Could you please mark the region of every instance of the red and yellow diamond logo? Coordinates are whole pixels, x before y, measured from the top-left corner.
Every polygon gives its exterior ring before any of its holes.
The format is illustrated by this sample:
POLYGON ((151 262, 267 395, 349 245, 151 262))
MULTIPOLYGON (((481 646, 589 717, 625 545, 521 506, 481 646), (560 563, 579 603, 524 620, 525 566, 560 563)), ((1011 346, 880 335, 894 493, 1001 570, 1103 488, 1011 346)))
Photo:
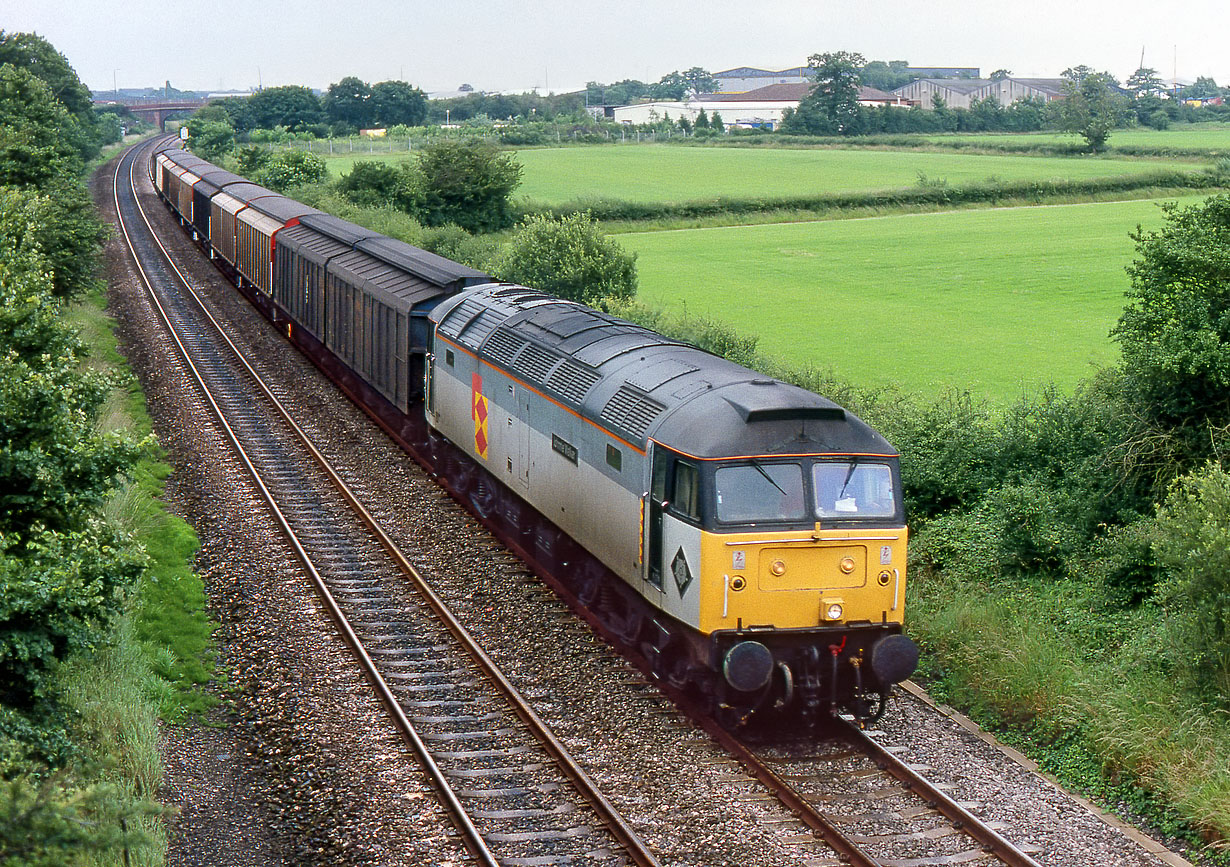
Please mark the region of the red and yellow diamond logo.
POLYGON ((484 461, 488 456, 488 400, 482 393, 482 379, 479 373, 475 372, 472 376, 472 417, 474 421, 475 429, 474 439, 476 452, 484 461))

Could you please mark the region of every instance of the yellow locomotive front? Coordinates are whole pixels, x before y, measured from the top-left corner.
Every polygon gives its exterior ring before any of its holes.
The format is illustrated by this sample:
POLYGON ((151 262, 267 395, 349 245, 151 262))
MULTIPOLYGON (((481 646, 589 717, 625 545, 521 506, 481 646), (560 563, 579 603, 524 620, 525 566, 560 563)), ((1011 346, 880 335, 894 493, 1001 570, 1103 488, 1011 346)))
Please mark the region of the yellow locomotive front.
MULTIPOLYGON (((694 610, 674 613, 695 628, 690 655, 694 664, 712 672, 730 707, 792 707, 799 713, 849 712, 863 719, 877 715, 891 686, 911 675, 919 657, 915 644, 901 633, 904 612, 907 532, 902 504, 898 457, 891 449, 858 453, 803 450, 727 457, 687 455, 655 443, 653 484, 649 495, 648 562, 661 573, 665 599, 694 579, 699 589, 694 610)), ((835 410, 829 419, 798 419, 814 431, 857 421, 835 410)), ((860 424, 855 437, 867 434, 880 446, 888 444, 860 424)))

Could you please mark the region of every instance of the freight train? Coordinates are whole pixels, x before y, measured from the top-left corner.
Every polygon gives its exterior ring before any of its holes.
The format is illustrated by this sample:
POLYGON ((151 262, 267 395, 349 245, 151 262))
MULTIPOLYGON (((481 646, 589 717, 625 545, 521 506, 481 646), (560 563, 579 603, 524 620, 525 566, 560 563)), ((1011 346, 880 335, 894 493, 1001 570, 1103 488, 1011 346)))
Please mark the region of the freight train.
POLYGON ((705 698, 734 721, 762 708, 812 718, 841 711, 866 720, 882 712, 885 696, 917 666, 918 648, 903 632, 907 536, 897 452, 878 432, 832 401, 596 310, 528 288, 495 281, 483 273, 315 210, 256 185, 165 142, 153 149, 149 173, 157 191, 197 242, 262 313, 518 553, 646 661, 658 678, 705 698))

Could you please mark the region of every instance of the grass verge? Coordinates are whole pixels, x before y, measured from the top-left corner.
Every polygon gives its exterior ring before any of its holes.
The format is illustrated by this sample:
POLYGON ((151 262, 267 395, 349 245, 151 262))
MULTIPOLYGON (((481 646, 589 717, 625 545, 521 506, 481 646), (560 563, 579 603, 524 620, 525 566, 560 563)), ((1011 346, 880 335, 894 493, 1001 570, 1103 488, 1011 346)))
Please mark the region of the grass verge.
MULTIPOLYGON (((1105 603, 1098 588, 1075 581, 1004 581, 973 585, 915 569, 910 586, 910 630, 923 647, 929 689, 938 698, 966 710, 978 722, 1021 749, 1064 784, 1130 820, 1146 822, 1161 833, 1203 848, 1212 839, 1230 840, 1230 720, 1199 705, 1150 663, 1150 645, 1160 613, 1150 605, 1130 614, 1105 603)), ((1222 842, 1205 849, 1212 863, 1230 864, 1230 853, 1222 842)))
MULTIPOLYGON (((74 715, 76 735, 82 750, 82 766, 72 769, 72 780, 84 791, 104 791, 118 823, 122 816, 128 833, 128 845, 104 855, 89 855, 89 863, 159 865, 166 863, 166 837, 155 801, 162 777, 158 730, 159 720, 176 721, 204 712, 216 701, 201 688, 213 677, 212 633, 215 626, 206 613, 203 585, 190 568, 198 543, 189 525, 166 511, 159 498, 170 470, 152 442, 138 468, 133 481, 109 503, 107 517, 144 547, 150 560, 147 574, 107 643, 64 668, 66 703, 74 715)), ((104 310, 105 300, 100 291, 74 307, 69 316, 91 351, 87 364, 110 371, 121 385, 114 390, 100 422, 107 429, 124 430, 138 438, 147 438, 152 428, 143 397, 117 348, 112 321, 104 310)))

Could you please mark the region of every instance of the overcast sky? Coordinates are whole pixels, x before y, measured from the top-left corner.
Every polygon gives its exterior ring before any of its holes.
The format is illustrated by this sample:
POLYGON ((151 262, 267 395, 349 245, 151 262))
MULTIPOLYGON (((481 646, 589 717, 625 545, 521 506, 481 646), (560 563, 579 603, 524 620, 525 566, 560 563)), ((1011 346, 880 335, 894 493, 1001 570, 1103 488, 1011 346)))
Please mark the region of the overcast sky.
POLYGON ((698 66, 714 71, 740 66, 776 69, 805 64, 809 54, 837 50, 859 51, 869 60, 905 60, 916 66, 979 66, 984 76, 1001 67, 1021 76, 1055 77, 1067 67, 1082 63, 1125 79, 1143 59, 1166 79, 1211 76, 1221 85, 1230 84, 1230 5, 1224 0, 1012 0, 880 0, 707 0, 701 3, 666 0, 278 0, 171 3, 148 0, 2 0, 0 29, 38 32, 66 56, 86 85, 97 91, 171 83, 183 90, 223 90, 291 84, 322 88, 351 74, 370 83, 401 78, 427 91, 453 90, 465 82, 480 90, 561 92, 578 89, 591 79, 607 83, 630 77, 653 82, 672 70, 698 66))

